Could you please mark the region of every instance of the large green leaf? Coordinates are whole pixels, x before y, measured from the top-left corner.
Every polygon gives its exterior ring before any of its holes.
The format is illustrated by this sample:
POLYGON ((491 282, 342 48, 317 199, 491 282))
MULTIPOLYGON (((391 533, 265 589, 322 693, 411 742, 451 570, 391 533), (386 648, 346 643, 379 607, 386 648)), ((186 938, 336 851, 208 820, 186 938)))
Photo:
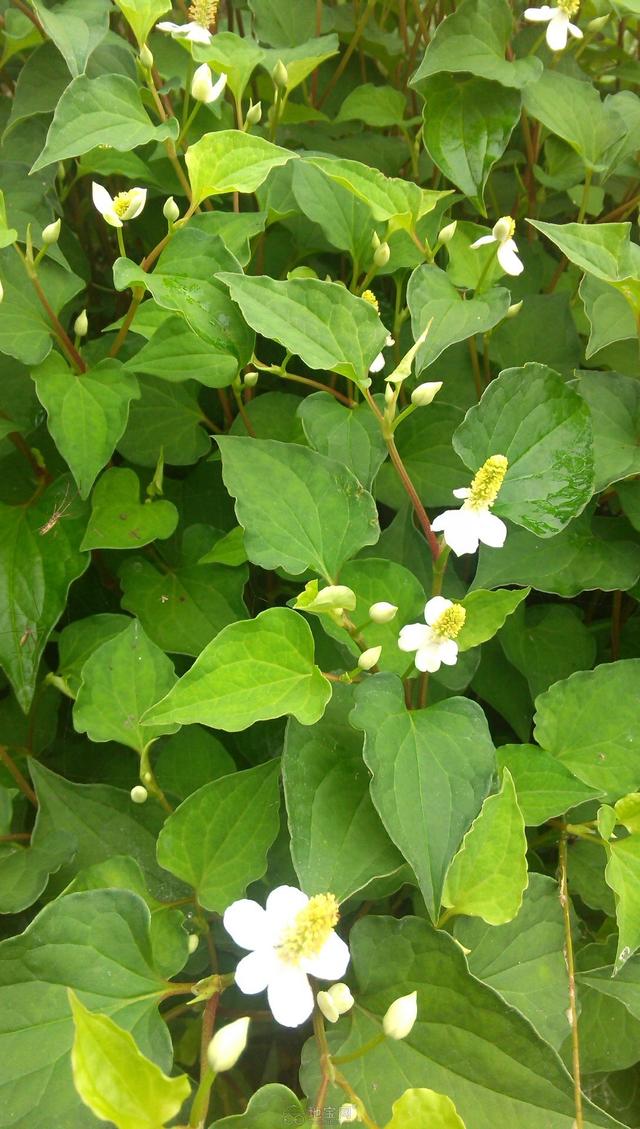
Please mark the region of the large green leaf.
POLYGON ((291 840, 291 854, 301 886, 309 895, 330 891, 343 902, 374 879, 397 870, 403 861, 388 837, 373 806, 369 793, 369 777, 362 759, 362 736, 348 724, 348 713, 353 704, 353 689, 336 684, 324 717, 313 726, 303 726, 292 719, 288 724, 283 755, 282 769, 291 840))
POLYGON ((331 245, 339 249, 348 251, 355 263, 369 266, 373 253, 371 238, 371 213, 365 203, 337 181, 332 179, 307 161, 298 161, 293 166, 292 189, 302 213, 321 227, 325 236, 331 245))
POLYGON ((557 533, 582 511, 593 494, 593 458, 590 414, 578 395, 569 388, 558 374, 542 365, 529 364, 520 369, 507 369, 489 385, 478 405, 470 410, 454 436, 454 448, 474 472, 493 454, 503 454, 509 459, 509 467, 495 507, 497 512, 541 537, 550 537, 557 533), (528 421, 525 429, 522 425, 523 416, 528 421))
POLYGON ((310 155, 307 160, 343 186, 368 205, 373 219, 381 222, 390 221, 390 230, 414 227, 418 219, 432 211, 440 200, 450 192, 422 189, 411 181, 386 176, 376 168, 354 160, 310 155))
POLYGON ((407 289, 407 303, 411 313, 413 333, 416 339, 431 322, 427 339, 419 350, 416 361, 416 372, 420 372, 431 364, 450 345, 491 329, 505 317, 511 300, 509 291, 502 287, 494 287, 482 294, 471 299, 463 297, 443 271, 433 264, 419 266, 411 276, 407 289))
POLYGON ((585 314, 589 320, 591 329, 588 344, 585 350, 585 356, 588 360, 601 349, 613 343, 623 340, 636 339, 637 333, 634 311, 622 292, 612 285, 590 274, 584 274, 579 290, 584 306, 585 314))
POLYGON ((73 1083, 83 1101, 99 1119, 111 1121, 119 1129, 156 1129, 175 1117, 191 1090, 187 1076, 169 1077, 152 1061, 140 1052, 130 1032, 122 1029, 107 1015, 95 1014, 83 1005, 76 994, 70 990, 69 995, 75 1033, 72 1054, 73 1083))
POLYGON ((73 710, 74 727, 80 732, 86 732, 93 742, 117 741, 142 754, 150 742, 165 733, 175 732, 178 726, 170 723, 142 727, 141 718, 150 706, 168 693, 175 683, 174 666, 162 650, 149 640, 137 620, 132 620, 129 627, 97 648, 83 666, 81 683, 73 710))
POLYGON ((614 891, 616 898, 616 915, 619 932, 614 972, 619 971, 640 946, 640 902, 638 895, 640 876, 640 835, 631 835, 618 841, 610 843, 610 854, 605 873, 607 883, 614 891))
POLYGON ((594 665, 597 650, 595 636, 582 621, 580 614, 572 607, 555 603, 529 607, 509 620, 501 633, 500 641, 507 657, 516 669, 527 679, 533 700, 552 685, 578 670, 589 669, 594 665))
POLYGON ((63 3, 50 7, 40 0, 32 0, 33 7, 43 29, 48 37, 56 46, 62 55, 74 79, 84 72, 91 55, 108 33, 110 5, 107 0, 67 0, 63 3))
MULTIPOLYGON (((138 896, 122 889, 75 893, 46 906, 25 932, 0 944, 0 1091, 5 1111, 11 1110, 11 1129, 46 1129, 53 1124, 73 1125, 75 1129, 89 1129, 96 1121, 85 1111, 73 1085, 70 1056, 74 1027, 66 988, 74 988, 89 1008, 111 1016, 134 1036, 141 1050, 165 1069, 170 1066, 170 1045, 166 1026, 157 1013, 157 1005, 167 988, 165 977, 155 969, 149 939, 149 910, 138 896)), ((186 933, 182 959, 186 959, 186 933)))
MULTIPOLYGON (((371 1052, 339 1067, 378 1123, 386 1123, 393 1103, 405 1092, 409 1078, 413 1087, 428 1086, 450 1097, 468 1129, 495 1129, 496 1124, 515 1125, 522 1129, 572 1129, 575 1117, 573 1081, 553 1050, 534 1030, 531 1024, 493 990, 470 973, 459 945, 444 933, 415 918, 367 917, 356 924, 350 936, 352 959, 359 987, 357 995, 360 1005, 347 1040, 338 1042, 336 1053, 347 1054, 381 1032, 381 1018, 392 1001, 412 990, 417 990, 418 1018, 409 1036, 401 1041, 385 1040, 371 1052)), ((584 1129, 619 1129, 619 1123, 585 1099, 584 1106, 584 1129)), ((309 1079, 307 1091, 314 1094, 315 1078, 309 1079)), ((339 1093, 333 1089, 331 1100, 339 1093)))
POLYGON ((624 139, 627 129, 626 123, 608 100, 603 103, 596 88, 589 83, 556 70, 546 69, 537 81, 527 86, 523 93, 523 100, 526 111, 550 131, 564 140, 579 154, 587 168, 596 171, 604 171, 614 158, 624 139))
POLYGON ((439 24, 427 47, 422 63, 410 83, 422 92, 423 81, 432 75, 443 73, 467 73, 511 87, 520 88, 535 80, 542 71, 541 61, 535 57, 506 61, 505 51, 513 30, 513 17, 506 0, 463 0, 454 13, 439 24))
POLYGON ((374 500, 346 466, 298 445, 236 436, 218 437, 223 463, 223 478, 228 491, 235 498, 238 521, 245 531, 245 546, 249 559, 267 569, 281 567, 295 576, 311 568, 330 582, 334 582, 343 564, 366 545, 375 544, 380 534, 374 500))
POLYGON ((102 360, 95 368, 80 375, 73 374, 59 353, 53 353, 32 373, 39 399, 47 411, 49 430, 60 452, 67 462, 74 476, 81 497, 86 499, 98 474, 111 457, 118 441, 126 428, 130 401, 140 395, 137 379, 124 371, 121 364, 115 359, 102 360))
POLYGON ((497 749, 498 766, 507 768, 514 780, 519 805, 526 825, 539 825, 554 817, 560 816, 570 809, 598 796, 601 792, 588 786, 571 772, 549 752, 530 744, 506 744, 497 749))
POLYGON ((339 373, 358 383, 368 384, 370 366, 384 345, 387 333, 373 305, 353 295, 343 285, 315 279, 274 280, 267 276, 255 277, 222 273, 217 276, 228 285, 231 296, 238 304, 247 322, 261 335, 284 346, 287 351, 300 357, 310 368, 339 373))
POLYGON ((539 744, 550 752, 573 773, 590 786, 603 790, 617 797, 638 789, 640 779, 640 659, 629 659, 598 666, 595 670, 578 672, 562 682, 558 682, 536 700, 535 737, 539 744))
POLYGON ((446 1095, 436 1093, 426 1088, 408 1089, 392 1106, 393 1115, 385 1129, 419 1129, 428 1124, 431 1129, 466 1129, 452 1102, 446 1095))
POLYGON ((0 913, 5 914, 19 913, 37 900, 46 888, 50 875, 58 871, 74 855, 74 844, 72 838, 63 832, 52 829, 42 830, 42 821, 37 817, 29 845, 18 842, 4 842, 0 848, 0 913))
POLYGON ((457 640, 460 651, 463 652, 484 643, 495 635, 529 594, 529 588, 522 591, 499 590, 495 591, 485 591, 477 589, 460 601, 466 612, 466 619, 457 640))
MULTIPOLYGON (((449 506, 452 502, 452 492, 467 482, 470 476, 464 464, 452 446, 452 438, 463 419, 463 412, 457 407, 437 401, 424 410, 417 411, 403 421, 394 436, 397 448, 408 473, 424 504, 431 506, 449 506)), ((393 466, 388 462, 381 467, 375 484, 377 497, 386 504, 398 509, 406 502, 406 493, 393 466)))
POLYGON ((309 444, 322 455, 347 465, 366 489, 370 489, 380 467, 387 456, 387 448, 378 422, 366 404, 360 404, 352 408, 345 407, 328 393, 319 392, 302 398, 297 412, 309 444))
MULTIPOLYGON (((53 340, 51 325, 25 270, 12 247, 8 246, 0 250, 0 273, 2 280, 4 296, 0 306, 0 352, 15 358, 28 366, 39 364, 51 351, 53 340)), ((57 315, 83 286, 82 280, 55 262, 45 259, 38 268, 38 277, 48 302, 57 315)))
POLYGON ((108 74, 92 79, 83 74, 75 78, 67 88, 59 101, 49 130, 44 148, 31 168, 32 173, 53 163, 72 157, 80 156, 99 146, 108 146, 119 151, 127 151, 154 140, 160 140, 175 136, 176 121, 154 125, 145 111, 138 86, 127 76, 116 74, 108 74))
POLYGON ((39 664, 52 630, 64 610, 70 585, 89 565, 89 555, 80 551, 86 520, 86 507, 73 493, 68 477, 53 482, 33 504, 10 506, 0 504, 0 662, 22 708, 26 713, 34 696, 39 664))
POLYGON ((250 1099, 246 1109, 243 1113, 224 1117, 212 1123, 211 1129, 278 1129, 282 1125, 304 1125, 307 1113, 300 1100, 286 1086, 276 1083, 270 1083, 256 1091, 250 1099))
POLYGON ((186 798, 165 823, 158 840, 158 860, 161 865, 194 888, 200 904, 213 912, 222 913, 230 903, 244 895, 248 885, 262 877, 267 868, 267 853, 279 831, 279 761, 269 761, 253 768, 226 776, 207 784, 186 798))
POLYGON ((421 711, 407 711, 400 679, 382 674, 369 679, 358 688, 352 724, 365 731, 364 759, 372 774, 371 793, 374 804, 391 838, 413 868, 432 919, 437 920, 446 871, 472 821, 479 811, 495 770, 495 753, 483 712, 477 704, 456 697, 421 711))
POLYGON ((520 114, 521 98, 517 91, 482 78, 467 76, 459 77, 444 71, 421 82, 420 89, 425 99, 423 135, 425 145, 432 159, 448 179, 458 186, 485 215, 483 198, 486 181, 495 162, 502 156, 520 114))
POLYGON ((284 89, 289 93, 298 86, 327 59, 338 53, 339 47, 339 40, 335 34, 313 38, 299 43, 291 47, 280 47, 265 51, 262 65, 271 74, 279 61, 283 63, 287 72, 287 81, 284 89))
POLYGON ((584 271, 606 282, 623 283, 630 278, 638 278, 639 266, 637 249, 630 241, 631 223, 612 223, 590 224, 579 223, 553 224, 529 219, 528 222, 545 235, 563 252, 569 260, 584 271))
POLYGON ((595 487, 598 492, 614 482, 640 474, 640 388, 637 380, 617 373, 584 372, 580 374, 576 389, 588 404, 591 412, 593 431, 595 471, 595 487))
POLYGON ((321 717, 331 693, 329 684, 313 661, 314 651, 312 634, 302 616, 290 609, 274 607, 263 612, 253 620, 229 625, 206 647, 189 671, 178 682, 165 698, 147 712, 144 722, 152 727, 197 722, 228 731, 242 730, 259 720, 292 714, 304 724, 313 724, 321 717))
POLYGON ((130 468, 112 467, 102 475, 93 492, 91 514, 82 544, 85 549, 102 548, 120 549, 137 548, 154 540, 170 537, 178 521, 178 512, 173 504, 163 499, 141 503, 139 499, 140 485, 137 475, 130 468))
POLYGON ((200 390, 195 381, 175 384, 148 376, 140 376, 138 380, 141 394, 139 400, 132 402, 127 427, 117 446, 118 451, 127 459, 139 466, 155 468, 160 458, 168 465, 185 466, 196 462, 210 451, 210 438, 203 424, 206 418, 199 404, 198 397, 200 390))
POLYGON ((219 73, 226 73, 227 83, 236 99, 241 100, 249 80, 255 68, 264 58, 264 50, 248 36, 243 37, 232 32, 219 30, 209 45, 194 44, 192 49, 194 57, 199 63, 207 62, 219 73))
POLYGON ((279 147, 258 136, 237 130, 222 130, 214 133, 207 133, 188 149, 186 160, 194 201, 199 203, 209 196, 233 192, 252 193, 262 184, 273 168, 283 165, 296 155, 290 151, 279 147))
POLYGON ((499 926, 511 921, 518 913, 528 881, 526 857, 527 845, 524 820, 518 804, 515 787, 509 770, 505 768, 500 791, 486 799, 479 814, 466 835, 458 852, 452 861, 447 873, 442 900, 452 913, 480 917, 490 925, 499 926))
POLYGON ((126 364, 126 369, 158 377, 172 383, 178 383, 193 379, 208 387, 225 387, 232 383, 238 372, 238 359, 232 350, 231 341, 227 350, 195 333, 182 317, 167 317, 149 340, 126 364))
POLYGON ((134 33, 139 47, 145 43, 148 35, 155 24, 165 12, 169 11, 171 6, 169 0, 115 0, 117 6, 124 16, 134 33))

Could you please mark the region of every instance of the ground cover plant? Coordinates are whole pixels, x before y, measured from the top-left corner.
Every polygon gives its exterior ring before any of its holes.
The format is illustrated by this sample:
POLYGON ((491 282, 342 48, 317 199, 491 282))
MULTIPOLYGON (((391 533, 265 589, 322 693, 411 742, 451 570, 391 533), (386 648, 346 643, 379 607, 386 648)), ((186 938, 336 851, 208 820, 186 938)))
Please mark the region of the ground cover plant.
POLYGON ((640 256, 637 245, 640 129, 638 0, 566 0, 534 8, 505 0, 253 0, 77 0, 3 0, 0 177, 0 1125, 17 1129, 272 1128, 360 1123, 372 1129, 601 1129, 640 1126, 640 256))

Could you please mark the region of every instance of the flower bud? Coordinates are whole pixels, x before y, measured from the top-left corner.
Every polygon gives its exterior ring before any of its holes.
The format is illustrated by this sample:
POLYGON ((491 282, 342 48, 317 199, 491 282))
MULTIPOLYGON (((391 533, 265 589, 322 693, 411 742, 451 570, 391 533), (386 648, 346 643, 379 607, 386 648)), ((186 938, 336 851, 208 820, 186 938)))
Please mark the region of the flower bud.
POLYGON ((86 309, 83 309, 74 321, 74 332, 76 336, 83 337, 87 335, 89 327, 86 309))
POLYGON ((386 266, 390 259, 391 253, 388 243, 382 242, 374 251, 373 260, 375 267, 380 268, 386 266))
POLYGON ((244 375, 243 382, 246 387, 251 388, 255 387, 258 382, 259 378, 258 372, 251 370, 244 375))
POLYGON ((235 1065, 246 1047, 250 1018, 243 1017, 218 1030, 209 1044, 207 1055, 210 1067, 217 1074, 232 1069, 235 1065))
POLYGON ((340 1017, 340 1013, 336 1005, 332 999, 328 991, 318 991, 316 998, 317 1004, 323 1016, 331 1023, 336 1023, 340 1017))
POLYGON ((492 228, 492 233, 495 239, 501 242, 505 240, 511 236, 513 231, 513 222, 511 216, 504 216, 499 219, 492 228))
POLYGON ((252 126, 257 124, 261 121, 262 113, 262 108, 261 103, 259 100, 256 104, 250 103, 250 104, 245 117, 245 124, 248 126, 252 126))
POLYGON ((441 229, 438 236, 438 240, 440 243, 445 245, 450 242, 454 235, 457 227, 457 220, 454 220, 441 229))
POLYGON ((369 609, 369 617, 371 621, 377 624, 385 624, 392 621, 397 613, 398 607, 389 602, 384 601, 380 601, 371 605, 369 609))
POLYGON ((180 210, 172 195, 166 200, 162 210, 164 218, 170 223, 175 223, 178 219, 180 215, 180 210))
POLYGON ((61 220, 59 217, 57 220, 45 226, 42 232, 42 240, 44 244, 49 246, 57 243, 59 238, 61 227, 61 220))
POLYGON ((507 318, 513 318, 517 316, 522 308, 523 304, 523 300, 522 300, 509 306, 505 316, 507 318))
POLYGON ((154 58, 152 53, 146 43, 140 48, 139 56, 142 66, 146 69, 151 69, 154 64, 154 58))
POLYGON ((589 21, 586 26, 588 31, 594 32, 599 31, 605 26, 609 19, 609 14, 605 14, 594 18, 589 21))
POLYGON ((199 945, 199 936, 195 933, 191 933, 188 938, 188 951, 191 955, 195 953, 199 945))
POLYGON ((329 987, 328 994, 341 1015, 349 1011, 354 1006, 354 998, 348 986, 342 982, 338 982, 329 987))
POLYGON ((376 231, 374 231, 372 235, 371 241, 371 245, 374 251, 378 249, 381 245, 381 241, 376 231))
POLYGON ((317 579, 308 582, 303 591, 299 593, 294 606, 298 609, 312 611, 342 614, 343 610, 353 611, 356 606, 356 596, 352 589, 343 585, 330 585, 320 590, 317 579))
POLYGON ((287 69, 282 60, 278 60, 272 71, 272 78, 275 86, 282 90, 285 90, 288 84, 289 78, 287 69))
POLYGON ((414 405, 418 407, 429 406, 442 387, 442 382, 426 382, 417 386, 411 394, 411 400, 414 405))
POLYGON ((353 1103, 346 1103, 340 1106, 338 1120, 339 1124, 353 1123, 359 1120, 357 1108, 353 1103))
POLYGON ((387 384, 384 393, 385 403, 389 406, 392 404, 395 398, 395 390, 391 384, 387 384))
POLYGON ((369 648, 360 654, 358 661, 358 667, 367 672, 377 665, 382 651, 382 645, 370 648, 369 648))
POLYGON ((136 785, 131 789, 130 796, 133 803, 140 804, 145 803, 148 797, 147 789, 142 785, 136 785))
POLYGON ((405 996, 400 997, 391 1004, 383 1018, 383 1031, 387 1037, 397 1040, 401 1040, 407 1037, 411 1031, 417 1018, 417 992, 415 991, 405 996))

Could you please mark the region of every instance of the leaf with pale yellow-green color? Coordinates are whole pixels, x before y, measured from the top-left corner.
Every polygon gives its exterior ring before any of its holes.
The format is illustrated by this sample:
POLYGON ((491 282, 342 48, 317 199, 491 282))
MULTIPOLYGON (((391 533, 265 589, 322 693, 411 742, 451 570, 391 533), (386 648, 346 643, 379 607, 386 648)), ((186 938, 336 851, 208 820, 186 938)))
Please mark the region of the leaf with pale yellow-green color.
POLYGON ((466 651, 492 638, 504 624, 506 620, 528 596, 530 588, 519 590, 500 589, 492 591, 478 589, 470 593, 460 602, 466 611, 466 618, 457 640, 460 651, 466 651))
POLYGON ((614 972, 619 971, 640 946, 640 900, 638 893, 640 886, 640 835, 631 834, 625 838, 612 841, 608 844, 610 853, 605 872, 606 882, 615 894, 618 941, 614 972))
POLYGON ((287 77, 285 88, 288 94, 298 86, 325 61, 339 52, 339 41, 337 35, 331 34, 304 41, 292 47, 279 47, 266 51, 262 64, 270 75, 278 62, 282 62, 286 69, 287 77))
POLYGON ((448 1096, 425 1088, 408 1089, 392 1106, 393 1116, 384 1129, 424 1129, 428 1125, 429 1129, 465 1129, 464 1123, 457 1113, 454 1104, 448 1096))
POLYGON ((640 792, 635 792, 627 795, 618 800, 615 805, 615 811, 619 823, 626 827, 629 832, 635 833, 640 831, 640 792))
POLYGON ((192 44, 193 57, 199 63, 207 62, 216 72, 227 74, 227 84, 236 99, 241 99, 254 70, 264 57, 264 49, 248 37, 244 38, 230 31, 218 31, 208 45, 192 44))
POLYGON ((170 0, 115 0, 116 4, 134 33, 139 47, 143 45, 153 27, 163 14, 170 10, 171 6, 170 0))
POLYGON ((130 1032, 123 1030, 109 1016, 97 1014, 88 1010, 73 991, 69 991, 75 1034, 71 1057, 74 1084, 82 1100, 100 1120, 107 1120, 119 1129, 160 1129, 176 1116, 191 1090, 187 1075, 169 1077, 139 1050, 130 1032))
POLYGON ((185 157, 195 204, 210 196, 233 192, 252 193, 261 185, 273 168, 283 165, 296 155, 290 151, 279 147, 258 136, 235 130, 223 130, 213 133, 207 133, 189 148, 185 157))
POLYGON ((640 310, 640 248, 631 241, 631 224, 627 222, 588 224, 580 223, 554 224, 530 219, 527 221, 554 243, 569 260, 583 271, 609 283, 622 293, 637 315, 640 310))
POLYGON ((450 865, 445 882, 442 901, 450 910, 450 915, 461 914, 480 917, 491 925, 501 925, 513 919, 519 911, 528 881, 526 857, 527 845, 524 821, 510 772, 505 767, 500 791, 486 799, 481 811, 463 840, 462 846, 450 865))
POLYGON ((432 211, 440 200, 451 192, 422 189, 412 181, 387 177, 377 169, 353 160, 332 157, 312 156, 304 158, 352 192, 369 206, 374 220, 390 222, 389 231, 399 228, 413 228, 418 220, 432 211))

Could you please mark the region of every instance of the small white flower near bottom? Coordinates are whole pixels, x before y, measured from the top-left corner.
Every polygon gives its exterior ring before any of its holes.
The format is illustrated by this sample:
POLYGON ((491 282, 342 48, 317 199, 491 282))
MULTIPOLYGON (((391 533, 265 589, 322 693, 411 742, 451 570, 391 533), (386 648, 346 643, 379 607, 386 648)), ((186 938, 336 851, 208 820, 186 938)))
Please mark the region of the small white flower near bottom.
POLYGON ((350 957, 348 946, 333 929, 339 918, 338 902, 333 894, 320 894, 310 898, 298 889, 285 885, 277 888, 268 896, 265 909, 250 899, 237 900, 224 912, 223 926, 239 946, 250 951, 238 964, 235 975, 237 985, 244 994, 255 994, 267 990, 269 1005, 276 1021, 284 1026, 297 1027, 308 1019, 313 1010, 313 995, 308 979, 310 975, 326 980, 339 980, 346 970, 350 957))
POLYGON ((546 32, 546 41, 551 51, 560 51, 566 48, 569 35, 578 39, 583 38, 583 33, 579 27, 571 22, 571 16, 577 15, 580 5, 579 0, 560 0, 557 6, 542 5, 538 8, 527 8, 524 13, 524 18, 530 22, 546 22, 548 26, 546 32))
POLYGON ((498 244, 496 256, 498 261, 504 272, 512 276, 518 276, 523 272, 524 266, 518 256, 518 249, 513 237, 515 230, 515 221, 509 216, 504 216, 499 219, 493 227, 490 235, 482 236, 470 245, 470 249, 475 249, 481 246, 494 243, 498 244))
POLYGON ((407 625, 401 629, 398 641, 398 648, 405 652, 415 651, 415 666, 422 672, 436 673, 442 664, 452 666, 456 664, 458 657, 458 644, 454 641, 465 623, 466 613, 463 607, 441 596, 434 596, 425 605, 425 624, 416 623, 407 625))
POLYGON ((491 507, 495 502, 509 463, 504 455, 490 456, 479 470, 468 488, 461 488, 453 491, 454 496, 464 499, 461 509, 445 511, 431 523, 434 532, 442 532, 446 543, 457 556, 477 552, 480 542, 492 548, 501 548, 506 540, 507 527, 501 519, 491 513, 491 507))

